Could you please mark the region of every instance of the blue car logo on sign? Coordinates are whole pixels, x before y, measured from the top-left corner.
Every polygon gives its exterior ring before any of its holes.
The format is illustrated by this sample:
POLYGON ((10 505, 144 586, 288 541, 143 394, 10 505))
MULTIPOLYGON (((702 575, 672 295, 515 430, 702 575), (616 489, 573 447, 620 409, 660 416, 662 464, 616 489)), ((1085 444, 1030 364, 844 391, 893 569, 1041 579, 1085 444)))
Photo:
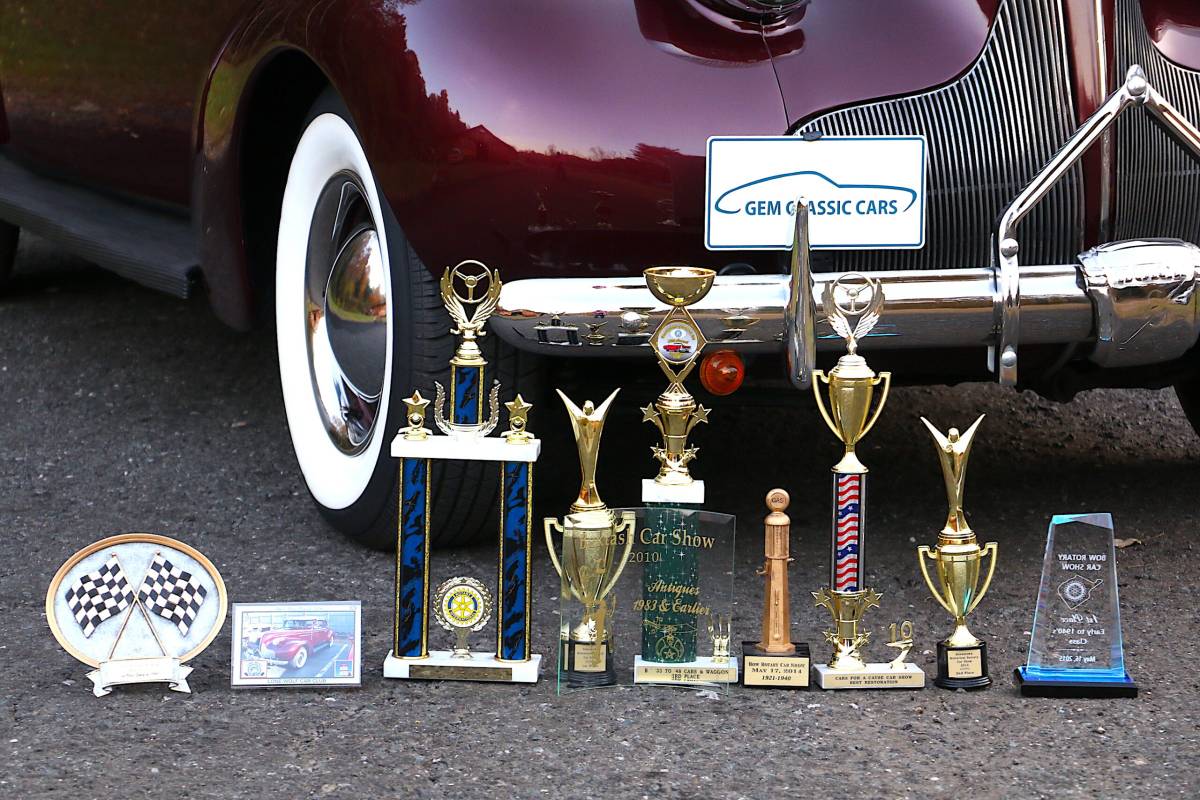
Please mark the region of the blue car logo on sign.
POLYGON ((904 213, 917 201, 918 194, 915 190, 903 187, 879 184, 840 184, 821 172, 814 170, 801 170, 764 177, 742 184, 724 192, 716 200, 713 210, 725 214, 773 215, 778 214, 795 215, 795 198, 813 194, 811 187, 805 185, 804 178, 816 178, 847 196, 809 200, 810 214, 856 214, 863 215, 904 213))

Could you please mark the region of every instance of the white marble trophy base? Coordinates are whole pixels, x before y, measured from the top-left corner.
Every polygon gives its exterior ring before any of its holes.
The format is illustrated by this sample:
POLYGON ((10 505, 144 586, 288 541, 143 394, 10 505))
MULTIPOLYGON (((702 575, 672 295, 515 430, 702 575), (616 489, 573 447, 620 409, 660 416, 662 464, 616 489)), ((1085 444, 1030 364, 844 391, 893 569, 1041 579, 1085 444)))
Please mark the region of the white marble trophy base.
POLYGON ((816 685, 823 689, 833 690, 840 689, 854 689, 923 688, 925 684, 925 674, 915 663, 905 662, 901 668, 892 668, 890 663, 866 663, 863 669, 850 671, 832 669, 826 664, 815 664, 816 685))
POLYGON ((634 684, 708 685, 737 683, 738 678, 738 663, 736 657, 730 656, 725 662, 715 662, 712 657, 700 657, 691 662, 673 663, 651 662, 637 655, 634 664, 634 684))
POLYGON ((432 650, 426 658, 397 658, 390 651, 384 662, 384 677, 389 678, 421 680, 457 680, 520 683, 536 683, 539 677, 542 656, 534 653, 528 661, 503 661, 496 658, 494 653, 488 652, 472 653, 470 658, 456 658, 448 650, 432 650))
POLYGON ((399 434, 393 440, 391 447, 391 456, 399 458, 445 459, 506 462, 536 462, 540 454, 540 440, 536 439, 523 443, 510 443, 501 437, 488 437, 464 434, 456 435, 434 435, 422 440, 410 440, 399 434))
POLYGON ((703 504, 705 495, 704 481, 696 480, 690 484, 682 486, 667 486, 656 483, 654 479, 642 479, 642 503, 662 503, 703 504))

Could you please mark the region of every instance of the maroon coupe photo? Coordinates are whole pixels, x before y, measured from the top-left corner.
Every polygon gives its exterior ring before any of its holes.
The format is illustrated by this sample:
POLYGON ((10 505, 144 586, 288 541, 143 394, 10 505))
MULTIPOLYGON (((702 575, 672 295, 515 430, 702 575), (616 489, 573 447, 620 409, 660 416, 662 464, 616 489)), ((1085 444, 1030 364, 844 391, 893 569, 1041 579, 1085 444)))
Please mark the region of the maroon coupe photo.
MULTIPOLYGON (((647 337, 667 310, 645 292, 643 269, 661 264, 711 267, 719 273, 709 296, 692 308, 707 343, 699 370, 703 399, 753 390, 795 394, 844 347, 825 319, 823 288, 851 272, 877 277, 886 297, 882 324, 861 343, 874 365, 921 384, 993 381, 1064 402, 1094 387, 1174 388, 1193 426, 1200 426, 1200 159, 1200 5, 1193 0, 343 0, 216 0, 206 2, 112 0, 106 3, 0 3, 0 284, 11 274, 19 232, 25 230, 128 279, 181 298, 203 293, 220 319, 237 330, 274 329, 291 447, 318 511, 337 529, 376 548, 395 545, 397 466, 387 447, 406 419, 401 397, 445 379, 454 341, 436 280, 446 267, 475 258, 500 271, 505 285, 484 341, 491 377, 528 395, 551 359, 611 360, 634 373, 657 374, 647 337), (711 190, 710 137, 767 137, 814 141, 870 137, 922 142, 921 238, 903 247, 809 249, 806 231, 778 249, 716 247, 708 236, 709 215, 794 210, 796 203, 723 206, 711 190)), ((464 462, 435 476, 433 536, 439 545, 471 541, 494 526, 495 481, 481 479, 479 462, 464 462)), ((885 214, 905 208, 913 191, 873 179, 868 209, 885 214)), ((262 647, 291 662, 301 657, 288 630, 263 633, 262 647)), ((852 205, 808 206, 808 216, 852 205)))

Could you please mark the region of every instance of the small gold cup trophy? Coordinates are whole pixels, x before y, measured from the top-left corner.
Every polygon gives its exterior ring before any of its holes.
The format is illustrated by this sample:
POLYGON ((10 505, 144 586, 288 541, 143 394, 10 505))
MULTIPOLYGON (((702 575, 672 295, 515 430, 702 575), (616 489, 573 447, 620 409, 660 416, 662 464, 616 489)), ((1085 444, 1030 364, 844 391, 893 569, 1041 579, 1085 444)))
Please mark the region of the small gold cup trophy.
POLYGON ((864 586, 867 479, 868 468, 860 461, 854 449, 875 424, 885 404, 890 386, 891 373, 876 374, 857 352, 858 343, 876 326, 884 304, 884 294, 880 282, 852 273, 825 284, 821 305, 833 330, 847 342, 847 351, 828 374, 814 370, 813 390, 822 418, 846 448, 843 457, 833 468, 833 497, 831 586, 812 593, 817 605, 826 607, 831 613, 834 629, 825 633, 826 640, 835 647, 830 663, 816 665, 817 685, 824 689, 865 688, 923 688, 926 675, 914 664, 902 660, 908 649, 901 649, 901 656, 889 663, 865 663, 861 651, 869 640, 870 632, 858 630, 866 610, 879 605, 880 594, 864 586), (871 407, 874 390, 882 384, 882 392, 873 413, 871 407), (822 397, 821 384, 828 386, 828 409, 822 397))
POLYGON ((764 521, 765 547, 765 564, 757 573, 765 577, 761 640, 757 642, 743 642, 742 649, 743 656, 742 683, 746 686, 774 688, 809 688, 810 650, 806 643, 795 643, 791 640, 790 607, 787 568, 792 559, 790 555, 790 517, 785 513, 790 501, 788 493, 778 487, 767 494, 766 503, 769 513, 764 521))
POLYGON ((983 418, 982 414, 963 435, 953 427, 946 436, 922 416, 922 421, 935 440, 945 483, 949 508, 947 520, 934 549, 923 545, 918 548, 918 562, 927 585, 936 601, 955 618, 955 629, 947 639, 937 643, 938 673, 933 683, 944 688, 980 689, 991 685, 988 668, 986 643, 976 638, 967 628, 966 618, 976 607, 988 590, 996 567, 997 542, 989 542, 981 548, 965 517, 963 503, 967 462, 975 434, 983 418), (990 554, 989 570, 980 587, 979 582, 981 561, 990 554), (928 571, 926 559, 935 562, 940 588, 935 585, 928 571))
POLYGON ((579 455, 581 470, 581 485, 578 496, 561 524, 555 517, 544 520, 546 542, 552 562, 560 577, 562 598, 572 597, 583 605, 583 613, 577 625, 565 620, 560 643, 560 676, 565 673, 566 689, 591 688, 617 684, 613 657, 611 619, 613 600, 610 596, 628 562, 634 542, 635 514, 631 511, 622 512, 620 518, 602 501, 596 485, 596 473, 601 436, 606 416, 617 394, 618 388, 597 409, 590 400, 579 408, 562 391, 558 391, 570 417, 579 455), (562 557, 557 554, 553 535, 555 531, 562 535, 562 557))
MULTIPOLYGON (((688 436, 698 424, 707 422, 709 411, 690 394, 684 382, 698 364, 706 339, 689 309, 709 295, 717 273, 707 268, 667 266, 647 268, 643 273, 651 295, 670 308, 648 341, 669 384, 653 403, 642 408, 644 422, 653 423, 663 443, 650 448, 660 467, 655 478, 642 480, 642 500, 645 505, 645 525, 641 530, 642 596, 634 605, 641 613, 641 651, 635 658, 634 683, 719 685, 737 682, 739 664, 729 653, 730 609, 712 607, 720 591, 713 569, 705 579, 706 565, 715 565, 727 552, 732 562, 734 517, 702 511, 706 487, 688 471, 699 450, 688 444, 688 436), (700 656, 701 631, 708 633, 712 656, 700 656)), ((731 575, 732 563, 721 568, 720 573, 731 575)))

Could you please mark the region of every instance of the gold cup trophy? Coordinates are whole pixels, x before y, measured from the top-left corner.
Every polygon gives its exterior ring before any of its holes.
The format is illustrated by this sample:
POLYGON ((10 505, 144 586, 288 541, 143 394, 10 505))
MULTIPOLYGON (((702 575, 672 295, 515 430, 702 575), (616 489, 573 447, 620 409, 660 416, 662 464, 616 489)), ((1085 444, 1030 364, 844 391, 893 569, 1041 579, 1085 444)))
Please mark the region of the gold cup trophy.
POLYGON ((611 621, 614 599, 611 594, 629 559, 634 542, 635 515, 632 511, 622 512, 620 518, 604 504, 596 485, 596 473, 601 436, 606 416, 619 390, 615 390, 598 408, 589 400, 580 409, 562 391, 558 391, 570 417, 579 455, 582 481, 578 496, 561 524, 555 517, 544 519, 546 542, 552 562, 561 579, 562 598, 572 597, 584 606, 579 623, 573 625, 564 619, 560 645, 560 673, 565 673, 567 688, 590 688, 616 684, 616 675, 613 660, 611 621), (556 530, 562 537, 562 557, 558 556, 553 535, 556 530))
POLYGON ((965 518, 963 502, 967 461, 976 431, 984 418, 982 414, 962 435, 953 427, 946 436, 922 416, 922 421, 935 440, 945 483, 949 508, 947 519, 934 548, 923 545, 918 548, 918 561, 927 586, 940 605, 954 617, 955 629, 948 638, 937 645, 938 673, 933 683, 944 688, 980 689, 991 685, 988 668, 986 643, 975 637, 967 628, 966 618, 976 607, 988 590, 996 567, 997 542, 989 542, 981 547, 965 518), (987 575, 980 586, 981 561, 991 554, 987 575), (935 562, 939 587, 931 579, 926 559, 935 562))
POLYGON ((833 467, 833 498, 831 586, 812 593, 817 605, 830 610, 834 630, 824 632, 826 640, 835 647, 829 663, 816 665, 817 684, 825 689, 858 688, 923 688, 925 675, 916 665, 898 658, 890 663, 866 663, 861 652, 869 640, 870 632, 858 630, 866 610, 879 605, 881 595, 864 585, 867 479, 868 470, 854 450, 878 419, 887 399, 891 376, 887 371, 877 375, 857 352, 858 343, 877 325, 885 301, 881 283, 852 272, 824 285, 822 304, 828 321, 834 332, 847 341, 847 351, 828 374, 820 370, 814 371, 813 389, 822 418, 844 446, 843 458, 833 467), (880 397, 872 413, 872 400, 876 388, 882 385, 880 397), (822 396, 822 384, 828 387, 828 408, 822 396))

